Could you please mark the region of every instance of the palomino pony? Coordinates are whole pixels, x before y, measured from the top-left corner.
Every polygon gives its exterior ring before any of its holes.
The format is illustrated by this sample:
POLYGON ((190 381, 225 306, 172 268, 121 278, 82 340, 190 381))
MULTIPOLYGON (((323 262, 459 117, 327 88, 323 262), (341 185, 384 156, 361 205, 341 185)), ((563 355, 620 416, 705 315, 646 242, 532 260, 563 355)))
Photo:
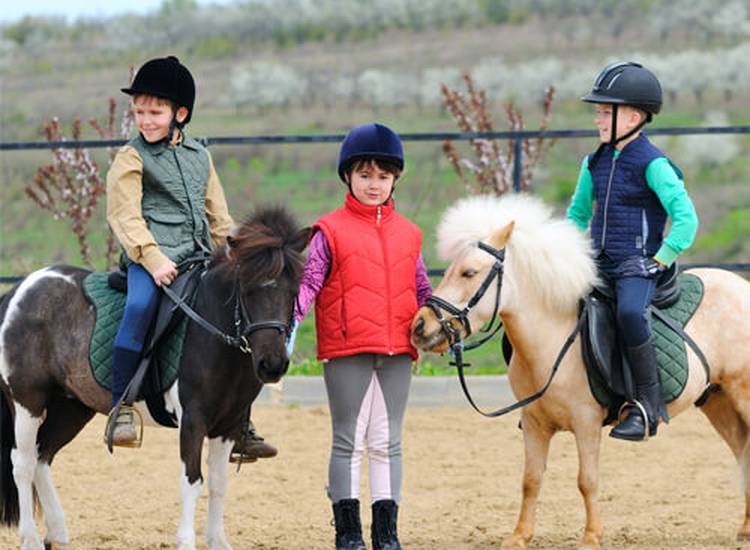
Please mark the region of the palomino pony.
MULTIPOLYGON (((234 442, 241 436, 244 417, 265 382, 277 382, 288 369, 286 342, 303 267, 303 254, 309 230, 300 228, 284 209, 265 208, 237 227, 223 248, 216 251, 199 284, 193 310, 227 338, 219 338, 194 321, 188 324, 177 380, 163 396, 168 410, 178 418, 180 440, 182 513, 177 535, 178 549, 195 549, 194 513, 202 488, 201 451, 204 438, 208 438, 208 511, 206 535, 208 546, 214 550, 230 550, 224 531, 223 515, 229 457, 234 442)), ((52 481, 50 467, 55 454, 75 437, 96 412, 109 412, 111 395, 94 381, 89 364, 89 345, 94 325, 94 311, 84 296, 81 284, 88 271, 68 266, 52 266, 31 274, 1 299, 0 308, 0 417, 2 436, 0 451, 0 513, 5 524, 18 524, 21 550, 38 550, 66 546, 69 542, 64 514, 52 481), (34 519, 34 493, 44 515, 46 534, 43 544, 34 519)), ((143 401, 135 404, 143 410, 143 401)))
MULTIPOLYGON (((577 325, 579 303, 597 282, 588 236, 566 220, 552 219, 549 209, 538 200, 521 194, 502 198, 476 197, 465 199, 447 211, 438 229, 438 252, 451 263, 434 295, 462 311, 498 260, 501 286, 498 311, 514 349, 507 376, 518 400, 536 393, 546 382, 562 345, 577 325), (497 257, 478 246, 479 241, 495 249, 497 257)), ((603 531, 597 498, 599 453, 602 425, 607 413, 590 392, 578 336, 560 364, 558 373, 543 396, 522 409, 521 416, 525 450, 522 501, 519 518, 512 535, 504 541, 503 548, 525 548, 532 537, 535 511, 551 437, 562 429, 574 433, 579 457, 578 486, 585 504, 586 522, 580 547, 600 549, 603 531)), ((719 386, 700 407, 735 455, 745 475, 746 515, 737 537, 743 539, 750 537, 750 283, 729 271, 713 269, 690 270, 703 282, 705 293, 700 306, 684 329, 699 345, 710 364, 710 382, 719 386)), ((431 307, 420 308, 412 325, 412 342, 424 351, 445 352, 449 339, 431 307)), ((685 390, 667 409, 672 417, 693 406, 707 386, 706 373, 697 356, 688 347, 689 369, 685 390)), ((466 333, 490 320, 495 309, 495 285, 489 285, 489 291, 468 311, 468 323, 462 323, 455 317, 445 316, 452 329, 466 333)))

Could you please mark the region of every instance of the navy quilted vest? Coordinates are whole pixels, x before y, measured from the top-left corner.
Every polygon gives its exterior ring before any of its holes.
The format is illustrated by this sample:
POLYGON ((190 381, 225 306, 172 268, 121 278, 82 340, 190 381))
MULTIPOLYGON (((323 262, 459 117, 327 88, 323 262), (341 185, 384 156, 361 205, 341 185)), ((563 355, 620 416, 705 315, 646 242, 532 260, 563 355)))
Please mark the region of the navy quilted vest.
POLYGON ((613 260, 617 261, 634 256, 653 256, 661 246, 667 215, 656 194, 648 187, 645 174, 650 161, 665 155, 642 134, 624 147, 617 159, 613 159, 613 148, 607 147, 596 164, 591 170, 596 207, 591 226, 591 233, 596 254, 604 252, 613 260))

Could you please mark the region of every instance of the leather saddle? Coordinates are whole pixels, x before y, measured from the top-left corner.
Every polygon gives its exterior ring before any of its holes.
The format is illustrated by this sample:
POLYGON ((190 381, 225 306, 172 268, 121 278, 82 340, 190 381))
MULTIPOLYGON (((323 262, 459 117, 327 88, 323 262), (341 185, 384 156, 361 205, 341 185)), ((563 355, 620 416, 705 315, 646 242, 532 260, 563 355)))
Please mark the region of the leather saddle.
MULTIPOLYGON (((581 337, 583 357, 586 364, 590 383, 602 387, 615 396, 610 402, 608 422, 615 419, 622 401, 634 399, 635 387, 627 357, 617 332, 615 319, 616 297, 613 285, 596 287, 582 306, 586 308, 587 320, 583 327, 581 337)), ((680 298, 680 286, 678 282, 678 270, 675 264, 660 276, 650 308, 666 309, 677 303, 680 298)))

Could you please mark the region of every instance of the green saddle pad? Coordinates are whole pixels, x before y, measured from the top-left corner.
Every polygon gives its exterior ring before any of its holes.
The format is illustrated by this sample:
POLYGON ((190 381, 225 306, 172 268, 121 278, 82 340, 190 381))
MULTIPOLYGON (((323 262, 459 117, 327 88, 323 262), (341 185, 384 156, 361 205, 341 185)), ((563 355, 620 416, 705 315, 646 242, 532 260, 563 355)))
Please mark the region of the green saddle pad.
MULTIPOLYGON (((112 357, 115 338, 124 313, 126 294, 108 287, 108 273, 93 272, 84 279, 84 292, 96 311, 96 321, 90 344, 89 359, 94 378, 104 388, 111 389, 112 381, 112 357)), ((183 318, 173 331, 159 342, 150 366, 150 368, 159 368, 160 391, 164 391, 176 381, 187 325, 187 318, 183 318)))
MULTIPOLYGON (((688 371, 687 352, 684 340, 664 323, 653 315, 651 315, 652 332, 656 349, 659 376, 665 403, 669 403, 678 397, 684 389, 688 378, 688 371)), ((684 328, 700 304, 704 293, 703 283, 697 276, 687 273, 678 275, 678 283, 680 287, 680 296, 678 302, 662 311, 668 315, 684 328)), ((607 407, 611 405, 611 395, 602 381, 594 377, 589 377, 592 392, 599 403, 607 407)))

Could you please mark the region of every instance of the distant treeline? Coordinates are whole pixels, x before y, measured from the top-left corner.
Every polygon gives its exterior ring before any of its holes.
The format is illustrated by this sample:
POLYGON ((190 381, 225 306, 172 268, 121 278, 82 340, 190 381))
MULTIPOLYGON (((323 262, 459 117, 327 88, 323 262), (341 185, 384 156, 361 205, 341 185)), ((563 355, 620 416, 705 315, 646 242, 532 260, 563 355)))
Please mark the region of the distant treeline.
POLYGON ((156 13, 144 16, 129 15, 104 18, 85 17, 69 22, 63 17, 28 17, 2 27, 1 57, 6 58, 16 48, 41 48, 64 41, 87 44, 96 51, 113 52, 163 48, 167 46, 186 48, 194 54, 217 57, 235 53, 245 45, 264 43, 286 46, 314 41, 338 41, 367 39, 392 28, 418 32, 426 29, 474 27, 523 22, 533 18, 552 21, 572 16, 598 16, 596 32, 616 37, 632 28, 665 42, 674 33, 700 33, 703 41, 734 41, 750 35, 750 0, 397 0, 246 0, 227 5, 198 6, 194 0, 164 0, 156 13))

